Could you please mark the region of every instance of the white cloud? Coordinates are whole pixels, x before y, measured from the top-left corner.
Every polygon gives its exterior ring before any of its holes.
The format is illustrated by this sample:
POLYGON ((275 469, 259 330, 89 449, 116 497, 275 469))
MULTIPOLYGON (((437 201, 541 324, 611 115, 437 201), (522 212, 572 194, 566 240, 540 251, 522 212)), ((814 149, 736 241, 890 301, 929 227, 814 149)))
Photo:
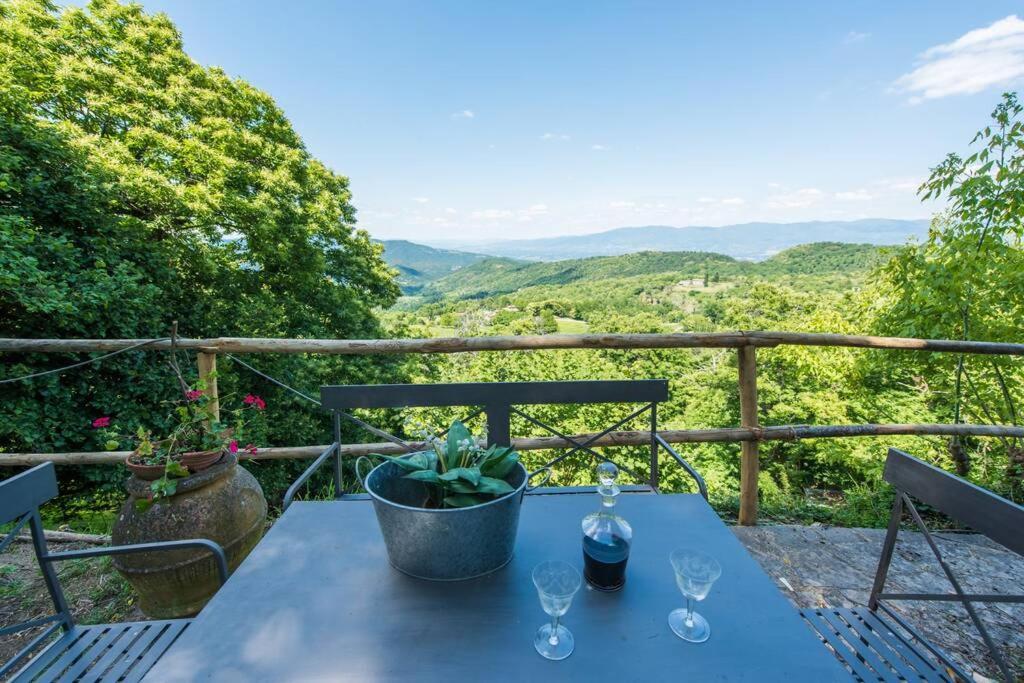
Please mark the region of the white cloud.
POLYGON ((934 99, 953 95, 974 94, 993 86, 1005 86, 1024 77, 1024 22, 1015 15, 1011 15, 984 28, 972 30, 952 42, 932 47, 923 52, 914 70, 902 76, 893 83, 892 90, 910 94, 910 103, 915 104, 928 99, 934 99))
POLYGON ((411 201, 422 204, 428 203, 430 200, 430 198, 422 196, 418 196, 420 197, 415 197, 411 198, 411 201))
POLYGON ((702 196, 697 199, 697 203, 707 204, 711 204, 716 202, 717 200, 712 197, 702 196))
POLYGON ((780 194, 769 197, 766 206, 769 208, 804 208, 817 203, 823 198, 824 194, 822 191, 816 188, 803 188, 792 192, 780 194))
POLYGON ((867 201, 875 198, 871 194, 864 189, 859 189, 852 191, 847 191, 837 192, 835 195, 836 199, 843 201, 867 201))
POLYGON ((452 114, 450 118, 457 119, 471 119, 475 118, 475 113, 471 110, 466 109, 452 114))
POLYGON ((553 140, 566 141, 570 140, 570 136, 566 134, 547 132, 540 136, 540 140, 553 140))
POLYGON ((610 148, 602 144, 593 144, 592 146, 591 144, 591 149, 597 151, 605 151, 609 149, 610 148))
POLYGON ((448 207, 444 209, 444 210, 446 214, 453 215, 458 213, 456 209, 449 207, 448 207))
POLYGON ((629 201, 620 201, 613 201, 609 203, 609 208, 631 208, 635 206, 635 202, 629 201))
POLYGON ((853 44, 863 42, 872 36, 870 33, 862 32, 851 30, 846 35, 843 40, 843 44, 853 44))
POLYGON ((486 209, 482 210, 474 211, 470 214, 472 219, 483 220, 499 220, 513 217, 513 212, 506 209, 486 209))
POLYGON ((890 190, 898 192, 911 192, 916 193, 924 181, 919 177, 911 177, 907 178, 896 178, 881 180, 878 184, 890 190))
POLYGON ((720 201, 724 205, 735 206, 739 206, 745 204, 745 199, 738 197, 729 197, 720 201))

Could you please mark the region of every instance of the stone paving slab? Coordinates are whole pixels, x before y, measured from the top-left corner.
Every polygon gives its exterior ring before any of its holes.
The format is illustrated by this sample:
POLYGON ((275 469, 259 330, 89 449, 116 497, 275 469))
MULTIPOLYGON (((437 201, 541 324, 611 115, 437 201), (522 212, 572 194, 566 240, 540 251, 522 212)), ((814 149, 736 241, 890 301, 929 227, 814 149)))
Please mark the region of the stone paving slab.
MULTIPOLYGON (((796 607, 853 607, 866 606, 886 530, 781 525, 732 528, 735 534, 796 607)), ((980 535, 936 532, 937 545, 967 593, 1024 594, 1024 559, 980 535)), ((981 638, 963 607, 957 603, 915 601, 888 603, 916 629, 978 679, 1001 678, 981 638)), ((950 593, 954 592, 921 533, 900 531, 886 589, 890 592, 929 592, 950 593)), ((976 604, 976 609, 1020 681, 1024 681, 1024 604, 976 604)))

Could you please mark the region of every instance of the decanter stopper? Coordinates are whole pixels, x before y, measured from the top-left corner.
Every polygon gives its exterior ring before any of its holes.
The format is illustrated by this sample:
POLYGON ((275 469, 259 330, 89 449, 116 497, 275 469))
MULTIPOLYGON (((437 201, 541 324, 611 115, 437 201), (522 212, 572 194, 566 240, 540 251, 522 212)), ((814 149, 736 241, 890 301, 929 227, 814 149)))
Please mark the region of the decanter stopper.
POLYGON ((613 463, 605 461, 598 465, 597 470, 598 477, 600 484, 598 488, 598 492, 603 498, 603 504, 610 507, 615 504, 614 497, 620 494, 620 489, 617 485, 618 469, 613 463))

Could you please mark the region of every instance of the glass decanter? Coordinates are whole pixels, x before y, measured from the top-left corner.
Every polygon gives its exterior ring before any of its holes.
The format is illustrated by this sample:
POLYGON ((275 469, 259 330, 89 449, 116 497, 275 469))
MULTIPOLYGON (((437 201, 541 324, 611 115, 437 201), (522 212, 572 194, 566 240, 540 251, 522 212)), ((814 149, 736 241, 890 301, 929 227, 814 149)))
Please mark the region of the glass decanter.
POLYGON ((597 469, 600 485, 596 488, 603 504, 599 510, 584 517, 582 521, 584 568, 584 577, 594 588, 604 591, 617 591, 625 584, 625 571, 632 541, 632 528, 627 521, 615 513, 616 498, 621 491, 616 484, 619 469, 611 462, 602 462, 597 469))

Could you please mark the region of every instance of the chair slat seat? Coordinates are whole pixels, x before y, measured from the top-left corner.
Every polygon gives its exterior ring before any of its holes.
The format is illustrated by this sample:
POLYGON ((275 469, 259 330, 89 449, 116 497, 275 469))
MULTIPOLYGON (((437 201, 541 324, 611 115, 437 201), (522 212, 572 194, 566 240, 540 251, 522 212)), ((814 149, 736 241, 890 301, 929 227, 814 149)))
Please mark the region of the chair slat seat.
POLYGON ((855 679, 866 683, 902 681, 936 683, 954 683, 956 679, 952 678, 941 664, 928 653, 917 648, 881 615, 866 608, 841 609, 835 608, 803 609, 800 614, 829 647, 835 655, 851 672, 855 679))
POLYGON ((68 630, 31 660, 13 678, 13 683, 73 682, 90 683, 103 682, 107 683, 139 681, 160 657, 191 623, 190 619, 181 619, 85 626, 77 625, 68 630))

